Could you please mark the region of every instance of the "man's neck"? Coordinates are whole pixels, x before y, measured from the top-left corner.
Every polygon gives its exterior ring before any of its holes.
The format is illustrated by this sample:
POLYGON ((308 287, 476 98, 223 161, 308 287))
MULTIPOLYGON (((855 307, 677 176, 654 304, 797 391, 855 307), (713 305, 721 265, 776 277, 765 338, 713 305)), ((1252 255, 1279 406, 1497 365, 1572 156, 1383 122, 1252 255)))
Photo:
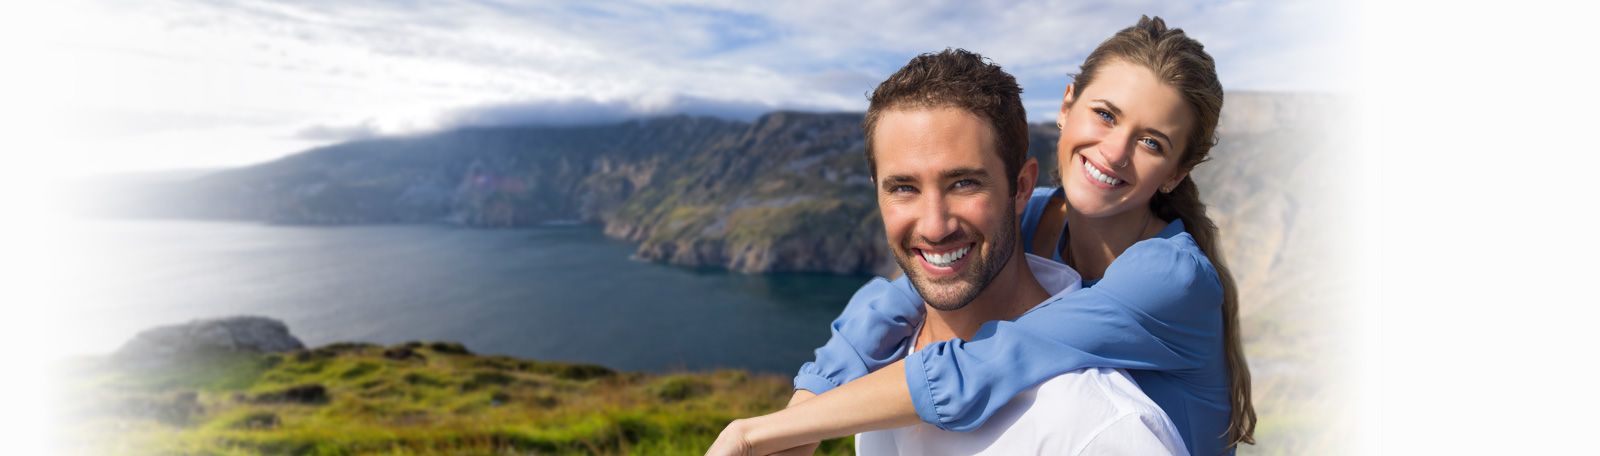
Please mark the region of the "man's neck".
POLYGON ((1027 263, 1024 253, 1018 249, 1002 269, 971 302, 959 309, 944 312, 928 305, 925 321, 917 341, 919 347, 931 342, 958 338, 970 340, 984 322, 1014 319, 1045 300, 1050 296, 1033 274, 1027 263))

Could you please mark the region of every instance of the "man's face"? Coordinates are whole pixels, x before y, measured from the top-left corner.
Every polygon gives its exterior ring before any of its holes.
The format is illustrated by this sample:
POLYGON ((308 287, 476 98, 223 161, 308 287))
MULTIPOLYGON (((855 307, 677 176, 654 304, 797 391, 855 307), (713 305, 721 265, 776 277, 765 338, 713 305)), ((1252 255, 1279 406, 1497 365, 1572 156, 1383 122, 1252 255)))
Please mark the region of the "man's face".
POLYGON ((994 128, 976 116, 959 108, 888 110, 879 116, 873 137, 878 201, 889 244, 897 263, 929 305, 939 310, 956 310, 970 303, 1009 261, 1016 245, 1017 202, 1010 186, 997 151, 994 128))

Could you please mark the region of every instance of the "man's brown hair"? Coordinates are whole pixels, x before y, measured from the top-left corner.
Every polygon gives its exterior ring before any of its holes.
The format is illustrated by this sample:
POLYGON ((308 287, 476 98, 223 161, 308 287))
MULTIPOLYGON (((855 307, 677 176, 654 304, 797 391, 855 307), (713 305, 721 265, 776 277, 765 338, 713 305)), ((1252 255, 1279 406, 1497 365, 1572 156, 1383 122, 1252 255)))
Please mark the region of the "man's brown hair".
POLYGON ((866 139, 866 155, 872 177, 876 180, 873 138, 877 121, 883 112, 900 109, 960 108, 989 123, 995 133, 997 150, 1004 165, 1009 188, 1014 195, 1020 170, 1027 159, 1029 137, 1025 111, 1020 96, 1022 91, 1014 77, 980 55, 961 49, 947 49, 938 53, 925 53, 914 58, 878 86, 869 97, 870 104, 863 122, 866 139))

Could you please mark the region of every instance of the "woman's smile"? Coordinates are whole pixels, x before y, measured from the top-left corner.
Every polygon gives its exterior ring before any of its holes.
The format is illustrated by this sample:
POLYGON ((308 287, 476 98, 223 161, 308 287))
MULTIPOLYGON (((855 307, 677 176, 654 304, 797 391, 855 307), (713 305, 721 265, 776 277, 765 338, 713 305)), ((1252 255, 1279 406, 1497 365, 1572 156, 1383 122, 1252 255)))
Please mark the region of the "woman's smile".
POLYGON ((1087 179, 1087 181, 1096 187, 1107 190, 1120 188, 1126 186, 1127 182, 1121 178, 1114 172, 1099 166, 1095 164, 1081 153, 1077 155, 1082 165, 1084 175, 1087 179))

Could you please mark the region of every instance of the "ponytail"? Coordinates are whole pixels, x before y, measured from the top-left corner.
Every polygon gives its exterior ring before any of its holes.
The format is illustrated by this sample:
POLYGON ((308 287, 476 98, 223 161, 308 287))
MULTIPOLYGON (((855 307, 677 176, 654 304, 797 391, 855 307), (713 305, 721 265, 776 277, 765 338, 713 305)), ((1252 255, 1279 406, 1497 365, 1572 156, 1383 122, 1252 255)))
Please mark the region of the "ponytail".
MULTIPOLYGON (((1076 96, 1091 83, 1097 69, 1106 62, 1119 61, 1139 65, 1149 69, 1165 83, 1177 89, 1197 117, 1189 138, 1178 169, 1188 171, 1208 159, 1210 150, 1216 143, 1215 132, 1220 116, 1224 92, 1215 70, 1215 63, 1199 42, 1186 36, 1181 29, 1169 29, 1161 18, 1142 17, 1136 25, 1123 29, 1101 44, 1088 56, 1074 80, 1076 96)), ((1243 351, 1239 330, 1237 287, 1218 247, 1218 229, 1207 213, 1198 188, 1191 177, 1186 177, 1169 193, 1156 193, 1150 203, 1151 210, 1164 221, 1179 219, 1215 268, 1223 293, 1223 338, 1226 366, 1229 375, 1231 416, 1226 436, 1232 446, 1242 443, 1254 444, 1253 433, 1256 421, 1251 395, 1250 373, 1243 351)))
POLYGON ((1157 216, 1164 220, 1182 220, 1185 229, 1209 259, 1217 274, 1223 293, 1222 303, 1224 356, 1231 387, 1229 398, 1232 413, 1227 431, 1232 446, 1241 443, 1254 444, 1253 433, 1256 421, 1251 394, 1251 378, 1247 362, 1243 352, 1239 328, 1237 287, 1218 245, 1218 229, 1206 212, 1206 207, 1200 198, 1199 188, 1191 178, 1185 178, 1169 193, 1157 193, 1151 202, 1151 208, 1157 216))

